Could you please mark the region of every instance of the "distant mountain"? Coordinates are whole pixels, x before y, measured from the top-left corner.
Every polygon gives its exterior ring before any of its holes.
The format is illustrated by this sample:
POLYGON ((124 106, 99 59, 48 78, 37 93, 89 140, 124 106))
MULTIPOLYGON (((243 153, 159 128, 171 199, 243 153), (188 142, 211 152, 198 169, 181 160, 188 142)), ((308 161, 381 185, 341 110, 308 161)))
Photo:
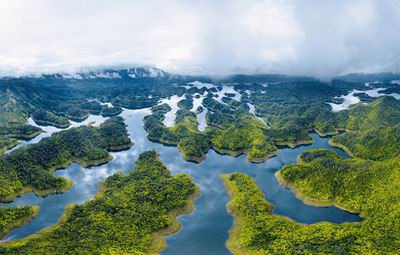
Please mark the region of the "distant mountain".
POLYGON ((90 71, 86 71, 74 73, 60 73, 49 75, 42 75, 42 78, 72 79, 80 80, 85 79, 159 79, 168 78, 174 75, 157 68, 151 67, 133 67, 135 68, 123 69, 109 69, 90 71))
POLYGON ((366 82, 383 81, 387 81, 400 80, 400 74, 396 73, 373 73, 369 74, 359 73, 351 73, 353 74, 349 74, 341 76, 337 76, 336 79, 337 79, 349 82, 366 82))
MULTIPOLYGON (((109 68, 68 73, 69 72, 49 74, 36 75, 21 77, 30 80, 44 79, 55 80, 91 80, 114 81, 118 80, 132 82, 130 81, 145 82, 175 82, 177 83, 195 81, 210 82, 217 84, 230 83, 268 83, 285 82, 308 81, 318 81, 317 78, 310 76, 288 75, 282 74, 235 74, 224 76, 190 75, 173 74, 157 68, 148 66, 139 66, 135 67, 118 69, 109 68)), ((349 82, 363 83, 367 82, 400 80, 400 74, 392 73, 375 73, 371 74, 357 73, 353 73, 334 77, 331 80, 339 80, 349 82)), ((0 77, 0 79, 9 79, 14 77, 0 77)))

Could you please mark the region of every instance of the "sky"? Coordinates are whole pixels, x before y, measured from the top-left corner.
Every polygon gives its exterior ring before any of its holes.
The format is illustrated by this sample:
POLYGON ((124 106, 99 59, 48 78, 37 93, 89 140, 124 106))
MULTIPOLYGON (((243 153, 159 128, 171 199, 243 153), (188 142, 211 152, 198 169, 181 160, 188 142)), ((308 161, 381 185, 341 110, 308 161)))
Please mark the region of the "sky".
POLYGON ((100 68, 117 68, 135 66, 153 66, 173 73, 223 75, 235 73, 276 73, 310 75, 324 78, 347 73, 400 72, 400 0, 218 0, 144 0, 0 0, 0 76, 13 76, 61 72, 77 72, 100 68))

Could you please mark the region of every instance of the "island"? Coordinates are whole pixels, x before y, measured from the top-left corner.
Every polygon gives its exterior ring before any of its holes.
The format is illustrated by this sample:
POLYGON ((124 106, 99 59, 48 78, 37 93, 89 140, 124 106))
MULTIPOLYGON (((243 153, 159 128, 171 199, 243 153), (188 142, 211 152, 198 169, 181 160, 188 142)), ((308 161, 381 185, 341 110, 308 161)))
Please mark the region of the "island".
POLYGON ((163 236, 178 231, 180 226, 175 217, 184 213, 189 213, 193 208, 193 199, 198 195, 198 189, 190 177, 184 174, 172 176, 155 151, 147 151, 140 155, 135 165, 135 169, 126 175, 118 173, 106 179, 101 185, 101 189, 94 198, 81 205, 72 205, 66 208, 65 214, 58 224, 24 239, 0 244, 0 253, 4 254, 62 254, 66 253, 79 254, 155 254, 165 247, 163 236))
POLYGON ((54 176, 53 173, 56 169, 64 168, 74 161, 85 167, 102 164, 110 160, 111 157, 108 151, 122 150, 132 147, 132 144, 129 138, 122 117, 112 117, 98 127, 90 127, 84 126, 63 131, 55 134, 48 138, 43 139, 39 142, 17 150, 9 154, 0 157, 0 201, 9 201, 19 195, 32 191, 39 195, 43 196, 68 190, 72 185, 71 181, 64 178, 54 176))

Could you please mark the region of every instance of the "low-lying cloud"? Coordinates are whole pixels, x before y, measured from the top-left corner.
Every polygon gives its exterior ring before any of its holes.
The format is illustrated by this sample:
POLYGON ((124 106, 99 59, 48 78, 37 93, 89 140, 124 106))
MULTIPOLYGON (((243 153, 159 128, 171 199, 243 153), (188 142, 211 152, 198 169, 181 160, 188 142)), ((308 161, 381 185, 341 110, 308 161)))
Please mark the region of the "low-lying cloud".
POLYGON ((400 0, 334 0, 330 1, 308 0, 269 0, 229 1, 195 0, 191 1, 175 0, 153 0, 141 1, 119 0, 110 1, 102 0, 2 0, 0 4, 0 75, 19 75, 39 73, 71 72, 100 67, 116 67, 136 65, 152 65, 174 73, 205 74, 221 75, 233 73, 280 73, 314 75, 324 77, 353 72, 400 72, 400 0))

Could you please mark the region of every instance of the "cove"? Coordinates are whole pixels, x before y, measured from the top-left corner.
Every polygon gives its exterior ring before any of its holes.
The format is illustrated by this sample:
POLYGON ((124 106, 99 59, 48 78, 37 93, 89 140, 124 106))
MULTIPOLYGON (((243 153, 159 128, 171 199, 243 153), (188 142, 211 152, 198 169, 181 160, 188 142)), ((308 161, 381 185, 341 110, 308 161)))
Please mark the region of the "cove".
POLYGON ((271 203, 274 207, 274 213, 286 216, 303 223, 313 223, 321 221, 328 221, 336 223, 361 221, 359 217, 334 207, 315 207, 306 205, 296 198, 291 191, 280 186, 273 174, 284 165, 296 162, 297 156, 306 150, 313 148, 329 148, 346 157, 344 152, 329 145, 328 139, 312 134, 314 140, 313 144, 292 149, 287 148, 281 149, 279 155, 260 164, 254 164, 247 161, 244 155, 235 158, 228 156, 222 156, 211 150, 207 154, 205 160, 199 164, 187 162, 183 159, 176 147, 169 147, 149 141, 143 128, 143 117, 151 113, 148 108, 139 110, 125 110, 120 114, 125 120, 129 134, 134 144, 132 148, 124 152, 111 153, 114 159, 104 165, 85 169, 76 164, 72 164, 64 170, 57 171, 56 175, 70 178, 74 183, 73 187, 68 191, 62 194, 49 196, 44 198, 36 196, 30 193, 17 198, 11 203, 1 205, 13 207, 19 205, 37 205, 41 207, 39 215, 29 223, 10 232, 4 240, 18 239, 26 237, 42 229, 55 224, 63 213, 65 206, 71 203, 80 204, 93 197, 98 190, 98 183, 118 171, 127 172, 133 169, 134 163, 141 152, 153 149, 158 151, 161 159, 174 174, 183 172, 193 176, 195 182, 199 185, 201 192, 200 196, 195 203, 195 209, 192 214, 179 217, 182 227, 181 231, 166 238, 168 247, 161 254, 231 254, 225 247, 225 242, 228 238, 229 230, 233 223, 233 218, 226 212, 226 204, 229 198, 223 184, 219 179, 219 175, 236 171, 240 171, 253 177, 271 203))

